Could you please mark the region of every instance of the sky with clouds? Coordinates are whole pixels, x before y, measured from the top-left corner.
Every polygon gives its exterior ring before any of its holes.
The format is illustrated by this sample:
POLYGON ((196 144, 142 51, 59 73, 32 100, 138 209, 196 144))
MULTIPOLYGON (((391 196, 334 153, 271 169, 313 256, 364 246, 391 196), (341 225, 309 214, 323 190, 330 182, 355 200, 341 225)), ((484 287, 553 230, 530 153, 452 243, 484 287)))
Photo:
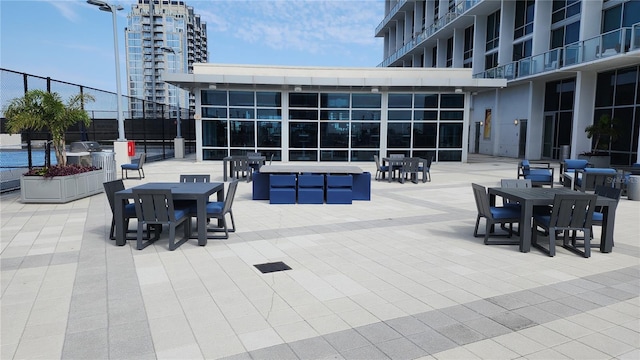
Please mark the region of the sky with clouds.
MULTIPOLYGON (((374 36, 375 27, 382 21, 384 13, 384 0, 193 0, 185 2, 207 23, 209 63, 314 66, 374 67, 382 61, 382 39, 374 36)), ((0 0, 0 66, 6 69, 41 76, 109 91, 116 91, 112 16, 81 0, 0 0)), ((118 12, 117 22, 122 90, 126 95, 125 69, 124 30, 127 25, 127 15, 136 1, 128 0, 107 2, 123 6, 125 10, 118 12)))

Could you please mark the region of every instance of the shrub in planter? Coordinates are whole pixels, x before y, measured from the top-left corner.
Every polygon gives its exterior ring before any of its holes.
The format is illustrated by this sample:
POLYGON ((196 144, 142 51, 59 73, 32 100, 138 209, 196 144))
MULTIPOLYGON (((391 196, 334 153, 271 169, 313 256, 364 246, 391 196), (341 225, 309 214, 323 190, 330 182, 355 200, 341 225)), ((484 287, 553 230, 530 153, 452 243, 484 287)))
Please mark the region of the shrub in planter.
POLYGON ((60 165, 44 168, 35 168, 24 174, 21 178, 20 184, 21 192, 21 200, 25 203, 64 203, 96 194, 103 191, 104 170, 91 166, 83 166, 75 164, 69 165, 60 165))

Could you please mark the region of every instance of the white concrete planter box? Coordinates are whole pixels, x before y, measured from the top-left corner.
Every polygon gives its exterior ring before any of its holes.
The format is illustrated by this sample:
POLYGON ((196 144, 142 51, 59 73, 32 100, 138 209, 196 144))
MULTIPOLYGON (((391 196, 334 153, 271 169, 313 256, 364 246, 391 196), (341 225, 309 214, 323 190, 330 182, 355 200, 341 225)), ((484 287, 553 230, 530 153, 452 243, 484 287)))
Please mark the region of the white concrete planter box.
POLYGON ((103 191, 104 172, 102 169, 73 175, 47 178, 36 176, 26 176, 22 175, 20 180, 21 192, 21 199, 23 203, 65 203, 99 193, 103 191))

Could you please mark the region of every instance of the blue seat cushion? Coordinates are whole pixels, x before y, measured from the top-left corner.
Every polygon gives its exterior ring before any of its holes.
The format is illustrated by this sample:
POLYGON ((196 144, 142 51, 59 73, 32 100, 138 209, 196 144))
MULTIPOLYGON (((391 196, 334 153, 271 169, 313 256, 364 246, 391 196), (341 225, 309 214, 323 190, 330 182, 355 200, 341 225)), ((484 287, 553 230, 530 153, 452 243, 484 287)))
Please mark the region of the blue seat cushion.
POLYGON ((525 179, 529 179, 533 181, 551 181, 552 179, 552 175, 551 170, 541 169, 533 169, 526 172, 525 173, 525 179))
POLYGON ((224 206, 224 202, 208 202, 206 208, 207 214, 219 214, 221 213, 224 206))
POLYGON ((584 169, 587 167, 588 161, 584 159, 568 159, 564 160, 566 168, 565 171, 567 171, 575 169, 584 169))
POLYGON ((536 215, 538 216, 534 216, 534 220, 539 223, 543 224, 544 226, 549 227, 550 223, 550 220, 551 216, 549 215, 536 215))
POLYGON ((122 164, 121 167, 122 169, 133 170, 137 170, 139 166, 137 165, 139 164, 122 164))
POLYGON ((183 208, 185 209, 175 209, 174 213, 176 219, 180 219, 188 215, 189 213, 189 209, 187 208, 183 208))
POLYGON ((594 212, 592 218, 593 221, 597 221, 602 222, 604 217, 603 213, 599 212, 594 212))
POLYGON ((126 204, 124 208, 124 215, 129 218, 132 217, 136 217, 136 215, 135 204, 131 203, 130 204, 126 204))
POLYGON ((380 166, 380 170, 382 171, 386 171, 385 172, 389 170, 389 166, 385 165, 384 166, 380 166))
POLYGON ((585 168, 584 171, 585 173, 596 174, 611 174, 615 175, 617 173, 615 169, 609 168, 585 168))
POLYGON ((490 207, 490 210, 492 215, 494 219, 500 219, 519 218, 520 216, 520 211, 519 207, 509 206, 505 206, 507 207, 490 207))

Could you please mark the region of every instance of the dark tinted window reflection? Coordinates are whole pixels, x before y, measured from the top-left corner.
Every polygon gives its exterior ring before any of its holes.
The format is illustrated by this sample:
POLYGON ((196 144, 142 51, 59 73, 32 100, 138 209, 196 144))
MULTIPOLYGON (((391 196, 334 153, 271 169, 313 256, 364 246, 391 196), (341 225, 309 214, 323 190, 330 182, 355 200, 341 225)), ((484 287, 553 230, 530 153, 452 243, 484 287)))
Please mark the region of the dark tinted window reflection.
POLYGON ((254 106, 255 102, 254 101, 254 92, 248 91, 229 91, 229 106, 254 106))
POLYGON ((257 109, 257 119, 282 119, 281 110, 282 109, 257 109))
POLYGON ((316 148, 318 145, 317 137, 318 135, 318 123, 292 122, 289 125, 289 147, 294 148, 316 148))
POLYGON ((411 108, 412 106, 412 94, 389 94, 388 97, 389 104, 388 105, 389 108, 411 108))
POLYGON ((352 120, 375 120, 379 121, 381 117, 381 111, 379 110, 352 110, 352 120))
POLYGON ((415 100, 414 104, 415 103, 414 107, 417 108, 437 108, 438 106, 438 94, 415 94, 414 96, 415 100))
POLYGON ((436 144, 437 134, 437 125, 434 123, 415 123, 413 131, 413 148, 435 148, 437 143, 436 144))
POLYGON ((205 118, 226 118, 227 116, 227 109, 225 108, 220 108, 202 107, 202 117, 205 118))
POLYGON ((254 137, 255 132, 254 125, 254 121, 230 121, 231 130, 230 128, 231 146, 234 147, 251 147, 255 146, 254 137))
POLYGON ((296 110, 290 109, 289 112, 289 119, 304 120, 318 120, 318 111, 316 110, 296 110))
POLYGON ((349 93, 320 93, 321 105, 322 108, 348 108, 350 103, 349 98, 349 93))
POLYGON ((464 94, 441 94, 441 107, 444 108, 464 108, 464 94))
POLYGON ((348 161, 348 151, 324 150, 320 152, 320 161, 348 161))
POLYGON ((351 146, 355 148, 380 148, 380 123, 351 123, 351 146))
POLYGON ((411 121, 412 111, 410 110, 389 110, 388 113, 388 120, 391 121, 411 121))
POLYGON ((257 106, 272 107, 281 107, 281 92, 256 92, 257 106))
POLYGON ((437 120, 438 115, 438 111, 436 110, 415 110, 414 113, 414 120, 437 120))
POLYGON ((320 124, 320 146, 330 148, 347 148, 349 144, 349 124, 345 122, 324 122, 320 124))
POLYGON ((210 146, 223 147, 227 146, 227 121, 203 121, 202 123, 203 131, 202 135, 203 139, 203 146, 210 146))
POLYGON ((201 99, 202 105, 208 105, 227 106, 227 95, 226 91, 202 90, 201 93, 201 99))
POLYGON ((289 93, 289 107, 307 107, 318 108, 318 93, 289 93))
POLYGON ((410 147, 410 140, 411 132, 410 134, 411 124, 409 123, 389 123, 388 126, 388 136, 387 147, 399 147, 406 148, 410 147))
POLYGON ((352 94, 352 108, 381 108, 381 94, 352 94))
POLYGON ((444 148, 457 148, 462 147, 462 131, 463 127, 462 124, 456 124, 440 124, 439 147, 444 148))
POLYGON ((258 121, 258 133, 257 146, 272 147, 281 147, 281 122, 258 121))

